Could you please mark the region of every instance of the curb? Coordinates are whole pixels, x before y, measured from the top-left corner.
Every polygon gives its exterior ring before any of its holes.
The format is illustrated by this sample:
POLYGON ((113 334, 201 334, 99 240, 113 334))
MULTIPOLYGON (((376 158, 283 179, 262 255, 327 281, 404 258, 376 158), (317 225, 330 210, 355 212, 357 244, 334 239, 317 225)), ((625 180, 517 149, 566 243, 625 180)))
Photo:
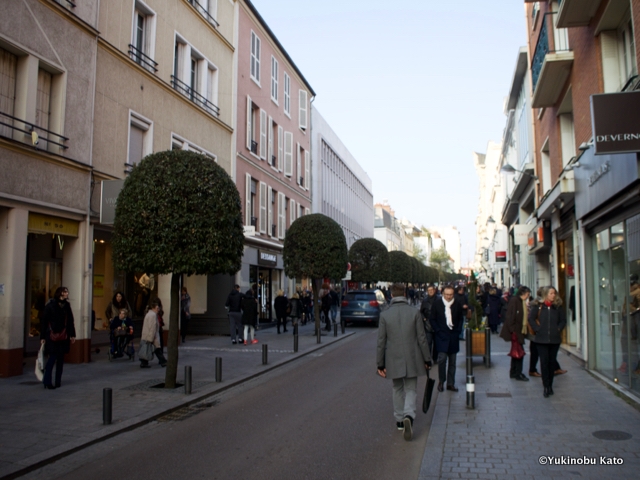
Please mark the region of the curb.
POLYGON ((0 477, 0 480, 8 480, 17 478, 101 442, 112 438, 116 436, 136 429, 178 410, 201 402, 205 399, 223 392, 268 373, 326 347, 333 345, 355 334, 355 331, 349 331, 329 343, 319 344, 291 358, 282 360, 272 365, 268 365, 262 370, 253 374, 238 379, 226 385, 213 387, 213 389, 202 393, 198 393, 185 397, 185 401, 168 408, 160 407, 143 417, 139 416, 120 422, 110 431, 94 435, 88 435, 89 440, 80 439, 75 442, 70 442, 59 447, 59 452, 51 454, 54 449, 35 456, 37 460, 30 462, 26 458, 25 466, 0 477), (37 457, 46 457, 40 459, 37 457))

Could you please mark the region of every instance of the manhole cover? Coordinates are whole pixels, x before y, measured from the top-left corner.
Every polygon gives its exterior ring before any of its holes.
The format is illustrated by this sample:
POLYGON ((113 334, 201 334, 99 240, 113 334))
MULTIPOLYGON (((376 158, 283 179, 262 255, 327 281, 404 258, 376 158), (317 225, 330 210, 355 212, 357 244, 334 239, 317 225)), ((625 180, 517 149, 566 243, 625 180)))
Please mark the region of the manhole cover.
POLYGON ((512 397, 511 393, 495 393, 487 392, 486 395, 491 398, 510 398, 512 397))
POLYGON ((164 416, 157 419, 160 422, 183 421, 205 410, 214 406, 220 402, 218 401, 212 401, 214 402, 201 403, 193 406, 185 407, 179 409, 164 416))
POLYGON ((601 431, 597 431, 592 433, 593 436, 599 439, 606 440, 612 440, 617 441, 628 440, 632 438, 632 435, 626 432, 613 430, 603 430, 601 431))

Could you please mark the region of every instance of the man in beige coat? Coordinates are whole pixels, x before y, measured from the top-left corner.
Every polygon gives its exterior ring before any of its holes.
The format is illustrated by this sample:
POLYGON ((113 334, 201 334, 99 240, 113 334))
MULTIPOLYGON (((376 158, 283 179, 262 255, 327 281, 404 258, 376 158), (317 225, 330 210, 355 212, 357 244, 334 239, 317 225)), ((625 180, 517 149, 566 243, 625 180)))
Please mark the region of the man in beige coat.
POLYGON ((393 396, 394 414, 398 430, 404 430, 404 439, 408 441, 412 439, 412 428, 416 410, 417 377, 425 375, 427 370, 431 367, 432 359, 426 340, 422 317, 418 309, 411 307, 404 296, 405 288, 404 284, 397 283, 392 285, 391 290, 392 300, 388 309, 381 313, 378 333, 377 356, 377 371, 380 376, 393 379, 393 396))
MULTIPOLYGON (((155 299, 150 301, 149 306, 149 310, 144 318, 141 336, 141 340, 154 345, 155 349, 154 352, 159 361, 160 366, 165 367, 167 362, 163 354, 160 342, 160 333, 157 315, 160 308, 159 305, 158 300, 155 299)), ((141 364, 140 368, 150 368, 148 360, 140 359, 141 364)))

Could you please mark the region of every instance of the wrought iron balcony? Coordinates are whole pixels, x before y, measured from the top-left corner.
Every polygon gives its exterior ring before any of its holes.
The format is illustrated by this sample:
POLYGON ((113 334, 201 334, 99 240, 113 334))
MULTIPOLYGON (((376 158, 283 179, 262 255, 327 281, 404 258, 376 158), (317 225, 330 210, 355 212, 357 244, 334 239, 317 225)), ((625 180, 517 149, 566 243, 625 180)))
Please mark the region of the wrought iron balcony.
POLYGON ((211 15, 205 7, 200 4, 197 0, 187 0, 198 12, 201 15, 212 25, 217 28, 219 27, 219 23, 211 15))
POLYGON ((193 88, 172 75, 171 78, 172 87, 198 105, 214 116, 218 116, 220 112, 219 108, 214 104, 199 93, 193 88))
POLYGON ((129 49, 128 51, 130 58, 147 70, 153 73, 156 73, 158 69, 157 70, 158 63, 152 59, 143 52, 131 44, 128 45, 129 49))
POLYGON ((251 152, 257 155, 258 151, 258 143, 255 141, 251 140, 251 152))
POLYGON ((63 149, 67 149, 69 138, 65 137, 50 130, 45 129, 19 118, 0 111, 0 136, 4 136, 33 146, 37 149, 40 141, 47 142, 47 146, 54 145, 63 149), (5 135, 1 134, 6 130, 10 130, 12 135, 5 135))

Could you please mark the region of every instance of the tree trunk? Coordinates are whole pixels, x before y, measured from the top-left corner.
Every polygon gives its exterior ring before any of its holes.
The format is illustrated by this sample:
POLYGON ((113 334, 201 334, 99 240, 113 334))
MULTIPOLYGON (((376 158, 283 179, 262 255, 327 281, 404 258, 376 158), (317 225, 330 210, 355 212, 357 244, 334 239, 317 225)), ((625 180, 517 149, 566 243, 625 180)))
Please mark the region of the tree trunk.
POLYGON ((315 319, 315 330, 316 336, 320 328, 320 310, 318 301, 319 289, 319 283, 322 282, 322 279, 312 279, 313 303, 313 308, 315 319))
POLYGON ((176 385, 178 362, 178 345, 179 329, 180 307, 180 274, 172 273, 171 284, 171 298, 170 325, 167 346, 167 363, 165 375, 165 388, 173 389, 176 385))

